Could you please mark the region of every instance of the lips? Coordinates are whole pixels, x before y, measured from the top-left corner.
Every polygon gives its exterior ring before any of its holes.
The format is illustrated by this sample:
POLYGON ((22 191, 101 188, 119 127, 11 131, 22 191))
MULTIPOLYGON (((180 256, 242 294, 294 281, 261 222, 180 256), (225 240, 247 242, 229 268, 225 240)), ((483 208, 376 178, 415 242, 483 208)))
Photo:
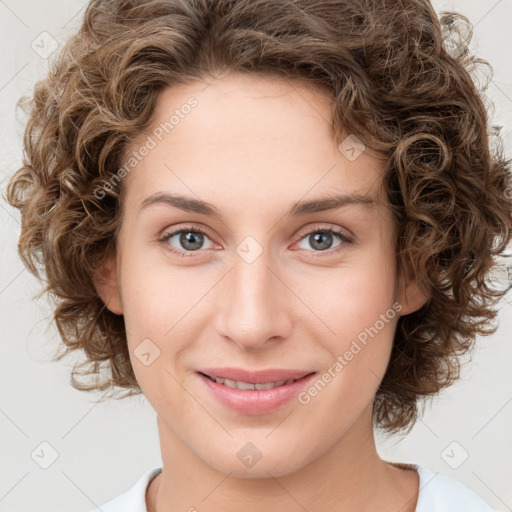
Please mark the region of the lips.
POLYGON ((257 415, 267 414, 279 409, 292 401, 309 382, 313 379, 316 372, 298 370, 278 369, 266 370, 257 372, 231 368, 210 368, 197 371, 200 380, 213 398, 230 409, 242 414, 257 415))

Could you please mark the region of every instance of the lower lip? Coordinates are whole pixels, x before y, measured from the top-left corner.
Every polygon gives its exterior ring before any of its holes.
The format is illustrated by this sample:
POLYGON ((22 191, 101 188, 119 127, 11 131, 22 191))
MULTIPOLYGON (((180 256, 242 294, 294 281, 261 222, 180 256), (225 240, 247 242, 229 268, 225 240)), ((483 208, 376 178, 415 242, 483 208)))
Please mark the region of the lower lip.
POLYGON ((199 373, 199 376, 216 399, 223 404, 238 412, 250 415, 258 415, 270 413, 280 408, 297 396, 300 392, 311 380, 316 374, 309 375, 286 385, 280 386, 266 390, 245 390, 235 389, 218 383, 199 373))

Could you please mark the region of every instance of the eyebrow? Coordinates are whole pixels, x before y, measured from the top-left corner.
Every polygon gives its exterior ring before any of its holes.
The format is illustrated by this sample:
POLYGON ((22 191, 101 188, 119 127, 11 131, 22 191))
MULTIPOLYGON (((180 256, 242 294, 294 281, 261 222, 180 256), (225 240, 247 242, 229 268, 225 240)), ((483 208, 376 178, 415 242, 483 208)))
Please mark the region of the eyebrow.
MULTIPOLYGON (((296 202, 288 211, 285 216, 288 217, 297 217, 313 213, 337 209, 349 205, 360 205, 371 208, 375 206, 375 201, 369 196, 358 194, 343 194, 328 197, 296 202)), ((145 198, 141 204, 140 211, 152 205, 159 204, 163 204, 175 207, 184 211, 201 214, 214 217, 219 219, 223 218, 220 212, 214 205, 204 201, 180 195, 159 192, 145 198)))

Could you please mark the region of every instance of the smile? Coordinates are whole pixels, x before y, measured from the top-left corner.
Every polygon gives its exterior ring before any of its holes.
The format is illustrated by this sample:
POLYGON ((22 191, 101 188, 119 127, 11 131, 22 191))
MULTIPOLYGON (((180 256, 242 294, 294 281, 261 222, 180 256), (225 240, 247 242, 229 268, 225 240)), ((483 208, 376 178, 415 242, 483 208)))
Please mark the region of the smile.
POLYGON ((268 370, 256 372, 252 372, 240 369, 224 368, 220 369, 205 369, 196 372, 205 388, 208 397, 212 398, 221 406, 235 412, 248 415, 263 415, 279 410, 287 404, 295 402, 294 398, 307 386, 317 373, 297 370, 268 370))
POLYGON ((252 383, 221 378, 205 375, 218 384, 222 384, 229 387, 234 389, 245 390, 266 390, 281 386, 286 385, 293 383, 296 379, 282 380, 274 382, 264 383, 252 383))

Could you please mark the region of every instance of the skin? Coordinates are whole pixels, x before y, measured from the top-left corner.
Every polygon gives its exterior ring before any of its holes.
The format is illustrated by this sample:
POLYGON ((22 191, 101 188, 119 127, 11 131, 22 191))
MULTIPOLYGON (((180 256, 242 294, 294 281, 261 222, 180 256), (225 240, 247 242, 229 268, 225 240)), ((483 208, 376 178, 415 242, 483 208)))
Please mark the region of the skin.
POLYGON ((300 82, 231 74, 210 82, 195 82, 162 91, 154 113, 152 128, 156 127, 192 96, 199 102, 124 178, 123 217, 115 254, 103 262, 95 279, 98 292, 112 313, 124 314, 131 360, 139 385, 156 412, 164 470, 150 484, 146 497, 148 512, 169 512, 179 510, 222 511, 340 510, 414 512, 419 480, 416 471, 395 468, 377 455, 372 426, 372 402, 388 364, 398 317, 419 309, 427 301, 409 272, 398 273, 394 248, 396 229, 386 203, 378 195, 385 160, 368 149, 352 162, 340 151, 329 130, 330 99, 300 82), (396 302, 402 307, 332 381, 305 406, 295 399, 275 412, 252 417, 232 410, 214 400, 194 370, 202 367, 218 367, 310 369, 324 374, 364 328, 371 326, 396 302), (374 198, 373 206, 355 204, 294 218, 284 216, 294 202, 343 193, 357 193, 374 198), (141 210, 143 200, 156 192, 176 193, 210 202, 220 210, 222 218, 187 212, 166 204, 154 204, 141 210), (196 252, 182 245, 179 235, 160 243, 161 236, 185 228, 189 223, 207 232, 196 252), (332 235, 331 246, 322 251, 309 235, 327 226, 353 236, 350 244, 332 235), (248 235, 255 239, 263 252, 249 264, 235 250, 248 235), (161 354, 146 367, 133 352, 148 337, 161 354), (236 455, 247 442, 253 443, 263 455, 255 465, 247 468, 236 455), (167 246, 192 256, 182 258, 165 250, 167 246))

